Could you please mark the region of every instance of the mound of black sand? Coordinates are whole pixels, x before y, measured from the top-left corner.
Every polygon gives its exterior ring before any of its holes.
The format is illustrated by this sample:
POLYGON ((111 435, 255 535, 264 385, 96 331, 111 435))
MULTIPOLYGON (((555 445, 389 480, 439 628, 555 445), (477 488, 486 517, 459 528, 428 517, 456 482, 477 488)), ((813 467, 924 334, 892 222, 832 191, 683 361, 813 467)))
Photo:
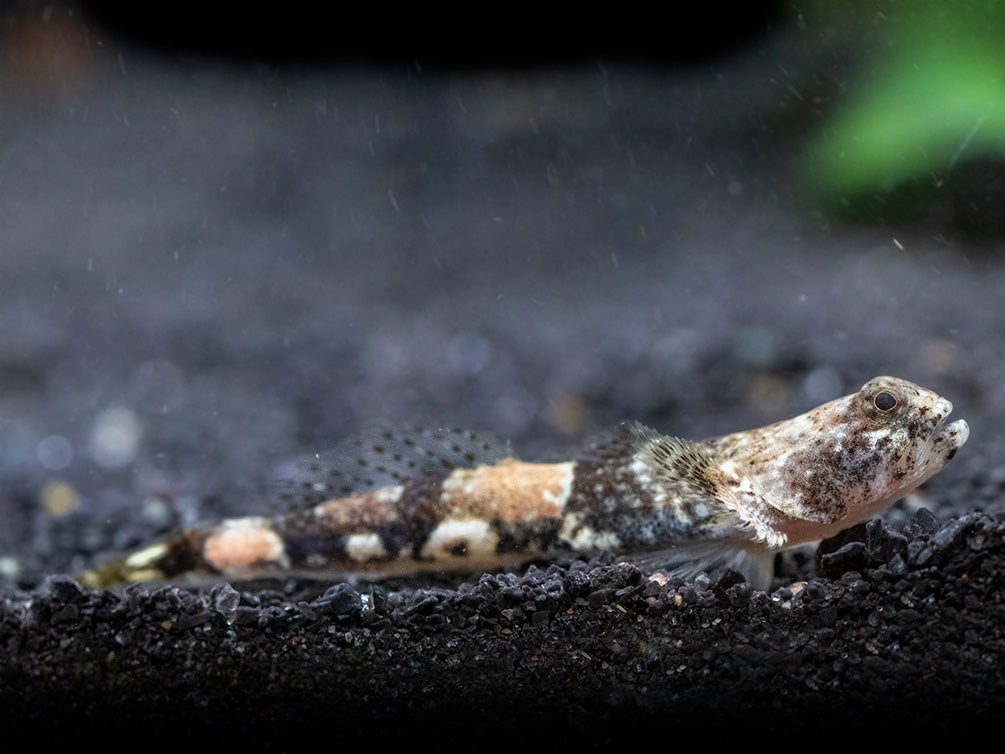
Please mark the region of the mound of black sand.
POLYGON ((339 584, 318 595, 298 595, 295 583, 278 590, 239 591, 226 583, 199 591, 134 585, 121 594, 85 590, 66 577, 52 577, 40 592, 5 597, 0 614, 0 709, 5 722, 34 731, 97 735, 118 731, 190 741, 310 742, 320 735, 344 745, 417 740, 430 735, 457 745, 480 735, 489 743, 561 739, 584 744, 632 739, 654 729, 679 741, 697 741, 733 725, 754 726, 759 735, 817 735, 822 730, 872 729, 928 737, 992 728, 1005 712, 1003 575, 1005 568, 1005 523, 980 513, 939 524, 923 510, 900 532, 877 520, 861 526, 820 558, 820 576, 766 593, 755 591, 731 570, 692 582, 653 580, 633 565, 602 559, 483 576, 456 586, 390 591, 386 587, 339 584))

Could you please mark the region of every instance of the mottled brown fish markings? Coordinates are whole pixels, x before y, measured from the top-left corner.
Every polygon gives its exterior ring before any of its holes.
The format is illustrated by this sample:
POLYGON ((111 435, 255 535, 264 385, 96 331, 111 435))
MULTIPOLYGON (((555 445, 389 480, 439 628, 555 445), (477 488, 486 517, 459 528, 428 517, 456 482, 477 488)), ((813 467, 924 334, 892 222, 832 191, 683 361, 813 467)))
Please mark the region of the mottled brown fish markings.
POLYGON ((303 506, 278 516, 231 519, 174 537, 83 577, 96 586, 114 581, 172 578, 190 572, 240 578, 305 570, 321 576, 341 571, 396 572, 436 569, 480 570, 559 551, 585 552, 608 548, 631 554, 665 550, 668 562, 685 575, 719 565, 735 567, 760 588, 770 583, 773 553, 826 537, 880 512, 944 467, 969 437, 966 421, 946 422, 953 405, 937 394, 895 377, 876 377, 855 393, 773 425, 697 442, 666 436, 639 424, 627 425, 571 462, 541 464, 518 461, 486 446, 476 451, 473 435, 445 431, 398 443, 390 432, 363 446, 357 464, 366 474, 346 474, 315 460, 306 479, 295 482, 287 497, 303 506))

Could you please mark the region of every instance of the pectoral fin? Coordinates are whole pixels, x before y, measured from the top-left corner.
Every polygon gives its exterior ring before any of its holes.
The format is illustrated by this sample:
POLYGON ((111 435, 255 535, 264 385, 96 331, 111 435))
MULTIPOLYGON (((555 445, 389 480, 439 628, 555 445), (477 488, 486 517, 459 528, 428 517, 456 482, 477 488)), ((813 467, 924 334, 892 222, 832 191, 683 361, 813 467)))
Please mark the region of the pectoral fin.
POLYGON ((706 444, 660 434, 654 430, 636 422, 631 428, 635 460, 644 463, 657 478, 672 481, 676 487, 683 486, 686 494, 698 498, 702 498, 722 504, 722 494, 726 491, 724 475, 714 461, 706 444))
POLYGON ((717 463, 712 450, 707 444, 666 436, 640 424, 634 424, 632 430, 636 445, 635 459, 646 464, 657 477, 672 481, 678 488, 683 486, 685 497, 709 503, 736 515, 740 527, 753 530, 754 539, 764 542, 769 548, 776 549, 785 546, 787 537, 780 529, 780 512, 741 479, 731 479, 717 463))
POLYGON ((755 589, 769 590, 774 574, 774 552, 770 550, 751 549, 735 541, 721 540, 686 542, 672 549, 650 553, 643 558, 632 559, 640 568, 661 572, 667 576, 690 580, 700 573, 710 573, 722 568, 727 568, 740 572, 755 589))

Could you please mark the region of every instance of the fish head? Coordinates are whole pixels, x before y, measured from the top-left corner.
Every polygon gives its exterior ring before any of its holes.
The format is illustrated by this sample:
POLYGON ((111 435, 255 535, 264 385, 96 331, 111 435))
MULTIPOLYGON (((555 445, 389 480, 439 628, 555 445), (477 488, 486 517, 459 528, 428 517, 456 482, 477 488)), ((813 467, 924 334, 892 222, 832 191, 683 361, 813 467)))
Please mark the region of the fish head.
POLYGON ((968 439, 969 428, 965 420, 946 422, 953 405, 939 394, 899 378, 883 376, 867 381, 858 392, 839 398, 797 417, 745 433, 739 433, 712 441, 711 447, 725 458, 722 468, 733 481, 734 497, 746 493, 782 515, 773 524, 779 535, 774 541, 784 541, 788 546, 830 536, 889 507, 942 469, 968 439))
POLYGON ((811 434, 816 440, 790 456, 788 463, 794 486, 812 510, 808 518, 825 521, 843 519, 845 525, 860 521, 884 509, 916 488, 946 465, 968 439, 969 428, 965 419, 946 423, 953 407, 950 401, 936 393, 905 380, 881 375, 866 382, 857 393, 835 400, 791 421, 814 428, 811 434), (803 483, 795 482, 793 476, 802 475, 803 483))
POLYGON ((868 381, 838 409, 832 434, 840 432, 847 436, 842 446, 847 456, 839 465, 849 465, 857 469, 865 481, 873 482, 879 493, 885 486, 887 494, 903 496, 943 468, 955 455, 969 437, 969 426, 965 420, 946 423, 954 407, 950 401, 934 392, 902 379, 881 375, 868 381))

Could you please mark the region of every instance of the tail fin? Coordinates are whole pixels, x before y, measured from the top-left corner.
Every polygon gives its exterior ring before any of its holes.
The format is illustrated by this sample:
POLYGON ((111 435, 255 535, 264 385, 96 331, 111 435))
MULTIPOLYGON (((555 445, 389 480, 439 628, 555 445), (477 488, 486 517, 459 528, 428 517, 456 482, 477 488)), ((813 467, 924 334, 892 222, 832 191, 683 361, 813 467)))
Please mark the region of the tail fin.
POLYGON ((217 571, 202 557, 202 548, 207 535, 196 529, 179 533, 126 556, 109 561, 78 576, 78 580, 81 584, 95 588, 104 588, 118 584, 162 580, 190 572, 210 574, 217 571))

